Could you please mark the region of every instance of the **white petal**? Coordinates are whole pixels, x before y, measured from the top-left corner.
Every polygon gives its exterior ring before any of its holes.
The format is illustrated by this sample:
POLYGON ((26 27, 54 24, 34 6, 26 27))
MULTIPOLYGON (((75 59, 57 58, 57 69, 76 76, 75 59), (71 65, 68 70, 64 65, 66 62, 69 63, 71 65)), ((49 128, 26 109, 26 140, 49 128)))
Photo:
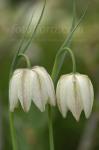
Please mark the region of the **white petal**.
POLYGON ((76 120, 79 121, 79 118, 82 111, 82 103, 80 97, 81 99, 80 95, 79 88, 76 78, 75 79, 74 75, 70 74, 72 75, 68 75, 64 76, 64 80, 63 85, 64 83, 64 89, 66 93, 65 95, 66 103, 67 103, 67 107, 72 113, 76 120))
POLYGON ((23 69, 20 76, 18 87, 18 97, 19 99, 23 109, 25 110, 23 111, 27 111, 25 112, 29 111, 30 105, 31 105, 32 91, 32 84, 31 79, 32 81, 31 76, 31 71, 28 69, 23 69))
POLYGON ((42 82, 39 77, 37 73, 33 71, 32 72, 32 99, 35 105, 39 108, 41 112, 45 111, 46 100, 45 102, 44 99, 48 99, 47 98, 45 94, 46 93, 42 91, 44 91, 44 87, 43 89, 42 85, 41 81, 42 82))
POLYGON ((46 97, 44 98, 46 102, 48 102, 53 106, 55 106, 56 102, 55 95, 54 85, 52 80, 50 76, 47 72, 43 67, 36 67, 32 69, 35 70, 38 74, 42 84, 43 93, 45 93, 46 97))
POLYGON ((93 103, 94 97, 93 87, 91 82, 87 76, 83 75, 78 75, 77 78, 79 82, 80 90, 81 95, 84 109, 84 111, 87 119, 89 117, 92 110, 93 103))
POLYGON ((10 110, 12 113, 17 106, 18 102, 18 85, 20 74, 20 73, 19 71, 17 75, 17 70, 16 70, 13 75, 10 81, 9 86, 9 98, 10 106, 10 110))
POLYGON ((66 98, 66 89, 63 87, 65 86, 64 81, 64 76, 62 76, 58 82, 56 90, 56 94, 58 107, 64 118, 65 116, 66 118, 67 111, 68 111, 67 107, 66 98))

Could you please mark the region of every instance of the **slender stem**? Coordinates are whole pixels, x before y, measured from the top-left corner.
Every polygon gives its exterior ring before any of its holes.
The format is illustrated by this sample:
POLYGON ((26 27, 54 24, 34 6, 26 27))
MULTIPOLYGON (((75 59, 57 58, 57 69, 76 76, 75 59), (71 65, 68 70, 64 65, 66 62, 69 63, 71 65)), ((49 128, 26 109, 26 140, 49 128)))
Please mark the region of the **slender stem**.
MULTIPOLYGON (((64 55, 60 58, 60 62, 57 58, 58 56, 65 46, 68 46, 69 47, 71 43, 72 37, 75 30, 76 30, 83 18, 83 16, 81 17, 77 25, 75 27, 76 10, 75 12, 76 8, 75 9, 76 5, 75 0, 73 2, 73 19, 71 28, 69 33, 66 39, 60 48, 56 56, 52 71, 51 77, 52 77, 54 84, 55 85, 57 81, 60 71, 62 67, 63 62, 65 58, 65 52, 64 55)), ((49 136, 50 146, 50 150, 54 150, 54 143, 53 134, 52 119, 52 114, 50 106, 48 109, 49 126, 49 136)), ((75 67, 74 70, 76 70, 75 67)), ((73 56, 72 57, 73 59, 73 56)), ((73 60, 74 62, 74 59, 73 60)))
MULTIPOLYGON (((13 150, 17 150, 16 141, 15 135, 14 122, 13 114, 10 112, 9 111, 9 115, 10 127, 11 134, 12 144, 13 150)), ((43 8, 40 16, 34 31, 33 32, 29 42, 28 42, 26 46, 22 51, 24 53, 25 53, 29 45, 30 45, 33 38, 37 30, 43 16, 43 15, 45 8, 46 4, 46 0, 45 0, 43 8)), ((13 59, 11 66, 9 78, 11 78, 13 72, 17 64, 18 60, 18 56, 19 54, 24 41, 24 37, 23 39, 18 50, 17 51, 14 58, 13 59)), ((22 55, 25 59, 27 63, 27 65, 30 69, 30 67, 31 66, 29 60, 26 56, 26 55, 21 54, 21 57, 22 55)), ((32 20, 32 17, 27 28, 26 32, 24 33, 28 33, 27 32, 32 20)))
POLYGON ((13 150, 17 150, 17 146, 15 133, 14 122, 14 117, 12 112, 9 112, 10 125, 10 129, 12 142, 12 146, 13 150))
MULTIPOLYGON (((56 85, 59 75, 60 72, 65 58, 66 54, 66 53, 63 54, 60 59, 57 60, 57 56, 60 54, 64 47, 70 47, 71 42, 72 38, 73 35, 76 30, 79 26, 86 14, 88 7, 87 7, 82 15, 78 21, 78 22, 73 29, 71 27, 72 31, 71 29, 66 39, 60 48, 57 54, 56 55, 55 61, 53 67, 52 74, 52 78, 54 82, 55 86, 56 85)), ((73 19, 72 26, 73 28, 74 21, 73 19)))
POLYGON ((50 150, 54 150, 54 146, 53 133, 52 120, 52 111, 50 106, 48 106, 48 119, 49 133, 49 138, 50 150))
POLYGON ((30 60, 29 59, 27 55, 21 53, 17 56, 25 57, 24 58, 26 62, 27 67, 30 68, 31 66, 30 60))
MULTIPOLYGON (((20 52, 21 51, 21 53, 25 53, 28 49, 29 45, 31 44, 32 40, 33 39, 38 28, 43 16, 46 4, 46 1, 48 0, 44 0, 44 3, 41 14, 40 15, 39 19, 34 30, 30 39, 27 43, 25 47, 24 49, 23 47, 22 51, 21 49, 23 45, 24 36, 23 39, 18 49, 19 50, 17 50, 12 62, 10 72, 10 78, 12 75, 13 71, 15 68, 17 64, 18 60, 18 55, 20 52)), ((32 17, 31 19, 25 33, 27 33, 27 32, 32 20, 32 17)))
MULTIPOLYGON (((14 116, 12 112, 9 112, 9 117, 10 125, 10 129, 12 142, 12 146, 13 150, 17 150, 16 136, 15 132, 14 123, 14 116)), ((24 57, 28 68, 32 67, 31 66, 28 56, 27 56, 24 54, 19 54, 18 56, 24 57)))
POLYGON ((72 60, 73 67, 72 71, 73 69, 73 73, 76 73, 76 60, 74 55, 71 49, 66 47, 67 48, 62 49, 69 52, 72 60))

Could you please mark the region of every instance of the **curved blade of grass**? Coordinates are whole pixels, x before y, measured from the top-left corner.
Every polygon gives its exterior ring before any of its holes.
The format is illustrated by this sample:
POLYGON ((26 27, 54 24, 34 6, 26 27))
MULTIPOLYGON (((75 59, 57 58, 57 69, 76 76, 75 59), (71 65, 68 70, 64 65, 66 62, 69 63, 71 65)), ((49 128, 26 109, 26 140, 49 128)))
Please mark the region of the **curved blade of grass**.
MULTIPOLYGON (((63 64, 66 54, 66 52, 64 52, 64 54, 60 57, 58 57, 61 52, 62 51, 64 47, 70 47, 70 46, 72 39, 74 33, 78 27, 81 23, 86 14, 88 7, 87 7, 84 12, 83 14, 80 18, 78 22, 75 26, 69 33, 66 39, 60 48, 56 56, 54 66, 52 72, 52 78, 55 84, 56 84, 59 74, 63 64)), ((74 26, 73 23, 74 25, 74 20, 73 20, 72 24, 72 28, 74 26)))
POLYGON ((65 41, 60 49, 60 50, 65 46, 71 45, 70 44, 71 40, 74 33, 81 23, 85 16, 88 9, 88 7, 87 7, 84 12, 82 16, 80 18, 78 22, 71 32, 69 34, 67 37, 66 41, 65 41))
POLYGON ((73 18, 72 23, 70 31, 72 31, 74 29, 76 22, 76 4, 75 0, 72 0, 73 4, 73 16, 72 14, 73 18))
POLYGON ((10 72, 10 77, 12 73, 16 62, 17 60, 18 55, 20 51, 25 39, 25 35, 26 35, 30 26, 33 19, 33 17, 34 13, 33 13, 30 20, 25 32, 20 44, 18 50, 17 50, 12 62, 10 72))
MULTIPOLYGON (((11 135, 12 145, 14 150, 18 149, 17 148, 16 139, 16 135, 14 125, 13 115, 12 117, 13 114, 12 113, 8 113, 10 114, 9 117, 10 125, 11 135)), ((24 37, 22 41, 22 42, 19 48, 16 53, 11 65, 10 74, 9 78, 10 77, 11 78, 13 71, 17 63, 18 59, 18 55, 20 51, 21 47, 23 44, 24 37)), ((45 1, 44 6, 39 20, 36 27, 35 32, 32 33, 34 34, 35 33, 38 27, 38 25, 39 25, 42 18, 45 7, 46 0, 45 1)), ((31 22, 31 19, 30 22, 27 28, 26 33, 27 33, 29 27, 31 22)), ((30 44, 29 42, 28 44, 30 44)), ((31 40, 30 41, 31 43, 31 40)))
MULTIPOLYGON (((45 8, 46 4, 46 0, 45 0, 42 11, 37 24, 34 31, 33 32, 31 37, 25 48, 23 49, 21 53, 24 53, 27 49, 31 42, 35 34, 40 23, 43 16, 43 15, 45 8)), ((12 73, 14 69, 17 64, 18 58, 18 54, 19 54, 24 41, 25 36, 24 38, 23 36, 23 39, 20 45, 18 50, 17 50, 12 62, 10 72, 10 78, 12 74, 12 73)), ((33 18, 33 14, 32 16, 29 23, 25 33, 26 34, 29 28, 33 18)))
MULTIPOLYGON (((71 28, 69 33, 72 32, 72 31, 74 28, 76 24, 76 4, 75 0, 72 0, 73 4, 73 16, 72 14, 73 18, 71 28)), ((68 36, 67 35, 67 37, 68 37, 68 36)), ((66 39, 67 39, 67 38, 66 37, 66 39)), ((72 41, 72 38, 71 39, 72 41)))
POLYGON ((32 41, 37 30, 43 16, 46 4, 46 0, 45 0, 43 8, 40 16, 37 24, 34 30, 30 39, 23 50, 20 52, 25 53, 29 46, 30 46, 31 42, 32 41))
POLYGON ((25 39, 25 37, 28 31, 33 19, 34 13, 33 11, 33 13, 30 20, 25 32, 21 42, 19 47, 18 51, 19 53, 21 49, 25 39))
MULTIPOLYGON (((58 62, 57 62, 60 51, 62 50, 65 44, 66 42, 67 44, 67 40, 70 34, 74 28, 76 23, 76 4, 75 0, 72 0, 73 4, 73 13, 72 11, 73 15, 73 18, 72 23, 68 36, 67 35, 66 39, 60 48, 56 56, 55 61, 52 72, 52 78, 55 83, 57 79, 62 65, 62 63, 59 65, 58 62), (59 71, 57 68, 59 66, 59 71), (56 74, 55 76, 55 72, 58 72, 56 74), (55 70, 57 69, 57 71, 55 70)), ((63 61, 65 59, 65 55, 62 55, 61 58, 63 61)))

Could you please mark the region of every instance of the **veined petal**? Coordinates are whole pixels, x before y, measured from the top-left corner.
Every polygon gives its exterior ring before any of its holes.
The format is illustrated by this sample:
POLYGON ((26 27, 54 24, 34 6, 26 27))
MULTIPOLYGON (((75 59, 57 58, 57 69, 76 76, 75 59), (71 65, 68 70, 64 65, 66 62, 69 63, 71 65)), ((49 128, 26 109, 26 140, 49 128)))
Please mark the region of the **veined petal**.
POLYGON ((62 76, 58 82, 56 90, 56 94, 58 107, 64 118, 65 116, 66 118, 67 111, 68 111, 67 107, 66 98, 66 92, 64 80, 64 76, 62 76))
POLYGON ((82 101, 83 105, 86 118, 88 118, 89 117, 92 110, 93 103, 94 97, 94 93, 92 84, 88 77, 84 75, 78 75, 77 78, 79 83, 81 96, 82 101))
POLYGON ((41 112, 45 111, 45 106, 47 102, 47 98, 48 98, 45 92, 45 89, 41 79, 40 78, 36 71, 32 70, 32 99, 35 105, 39 108, 41 112))
POLYGON ((21 73, 18 85, 18 97, 24 111, 28 112, 31 104, 32 92, 32 85, 31 78, 32 80, 31 74, 31 70, 27 69, 23 69, 21 72, 21 73))
POLYGON ((20 76, 20 74, 19 70, 17 74, 17 70, 16 70, 13 75, 10 81, 9 86, 9 100, 10 106, 10 110, 12 113, 17 106, 18 102, 18 84, 20 76))
POLYGON ((48 103, 53 106, 55 106, 56 102, 55 93, 54 85, 52 80, 50 76, 47 72, 43 67, 35 67, 34 70, 38 73, 43 85, 41 86, 44 86, 44 94, 46 91, 47 99, 48 103))
POLYGON ((66 91, 66 97, 67 107, 72 113, 76 120, 79 121, 79 118, 83 108, 82 107, 82 103, 80 93, 78 84, 77 80, 75 76, 71 74, 72 75, 66 75, 64 78, 64 88, 66 91))

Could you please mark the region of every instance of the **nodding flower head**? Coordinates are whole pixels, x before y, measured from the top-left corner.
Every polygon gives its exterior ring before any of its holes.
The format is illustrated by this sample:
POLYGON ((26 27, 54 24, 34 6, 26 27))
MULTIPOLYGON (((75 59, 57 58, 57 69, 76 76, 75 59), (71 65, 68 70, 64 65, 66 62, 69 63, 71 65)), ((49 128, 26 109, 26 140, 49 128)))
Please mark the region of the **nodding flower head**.
POLYGON ((82 110, 84 110, 86 118, 88 118, 90 115, 92 109, 94 97, 94 93, 92 84, 88 76, 79 74, 80 73, 75 73, 77 74, 71 74, 63 75, 58 82, 57 87, 56 93, 57 97, 57 102, 59 109, 63 116, 64 117, 66 117, 67 111, 70 110, 77 121, 79 120, 82 110))
POLYGON ((39 111, 44 111, 45 109, 46 104, 48 103, 53 106, 55 106, 56 101, 55 99, 55 95, 54 86, 52 80, 50 76, 44 68, 38 66, 31 69, 19 69, 15 70, 10 80, 9 89, 9 98, 10 106, 10 110, 12 113, 17 106, 19 100, 21 104, 24 111, 28 112, 30 108, 31 104, 31 100, 33 100, 34 104, 41 110, 39 111))

